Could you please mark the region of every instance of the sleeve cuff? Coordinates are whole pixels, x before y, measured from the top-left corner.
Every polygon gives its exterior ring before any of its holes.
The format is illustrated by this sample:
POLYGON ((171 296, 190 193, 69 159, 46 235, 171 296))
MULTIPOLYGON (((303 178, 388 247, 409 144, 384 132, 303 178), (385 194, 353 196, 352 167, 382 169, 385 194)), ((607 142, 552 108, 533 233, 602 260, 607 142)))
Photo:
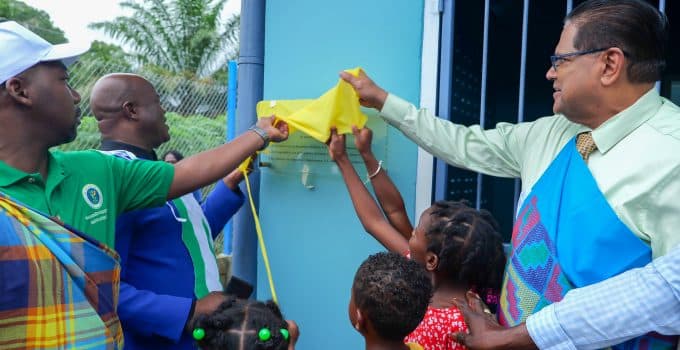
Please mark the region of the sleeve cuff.
POLYGON ((230 189, 220 179, 217 183, 214 189, 203 202, 202 207, 206 218, 209 224, 213 237, 216 237, 228 221, 239 209, 243 204, 245 200, 244 194, 240 191, 234 191, 230 189))
POLYGON ((164 338, 175 343, 179 341, 184 333, 188 314, 191 315, 194 299, 163 294, 159 294, 146 290, 139 290, 122 280, 120 284, 120 297, 118 307, 118 314, 125 331, 135 333, 142 337, 151 337, 156 336, 164 338))
POLYGON ((213 191, 217 192, 219 197, 224 198, 224 200, 231 202, 233 201, 235 202, 240 201, 239 207, 244 201, 245 197, 239 186, 232 190, 221 180, 217 181, 213 191))
POLYGON ((165 190, 163 197, 159 199, 158 206, 163 205, 168 199, 174 178, 175 174, 175 169, 173 165, 168 163, 162 162, 157 162, 164 167, 163 171, 163 175, 160 177, 162 182, 161 189, 165 190))
POLYGON ((411 107, 411 103, 408 102, 393 94, 388 94, 382 109, 379 115, 384 119, 391 125, 397 127, 403 124, 404 119, 408 113, 411 107))
POLYGON ((561 327, 555 313, 554 304, 546 307, 537 313, 529 316, 526 322, 527 331, 532 339, 539 349, 562 350, 576 350, 575 346, 561 327))
POLYGON ((197 301, 196 299, 192 299, 192 303, 188 313, 187 320, 186 318, 184 329, 186 332, 191 333, 193 330, 193 325, 190 325, 190 321, 192 320, 195 310, 196 303, 197 301))

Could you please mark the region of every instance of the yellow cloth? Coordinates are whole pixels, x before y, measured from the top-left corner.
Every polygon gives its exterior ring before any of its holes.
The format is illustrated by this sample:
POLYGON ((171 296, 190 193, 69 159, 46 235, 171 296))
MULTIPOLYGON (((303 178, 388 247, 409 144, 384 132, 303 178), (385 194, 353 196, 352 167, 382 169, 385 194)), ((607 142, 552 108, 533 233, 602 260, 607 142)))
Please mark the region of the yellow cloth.
POLYGON ((238 167, 238 168, 244 175, 244 177, 246 177, 250 174, 249 169, 250 167, 252 171, 251 163, 253 162, 253 157, 249 157, 241 163, 238 167))
POLYGON ((424 350, 424 348, 420 345, 416 343, 410 342, 405 344, 409 347, 409 350, 424 350))
MULTIPOLYGON (((282 100, 260 101, 256 107, 258 118, 273 115, 289 124, 289 133, 299 130, 321 142, 326 142, 330 136, 330 127, 336 127, 339 134, 351 133, 353 124, 361 128, 367 123, 367 117, 361 112, 358 97, 351 85, 340 78, 338 83, 316 100, 282 100)), ((357 77, 361 68, 357 67, 346 71, 357 77)))

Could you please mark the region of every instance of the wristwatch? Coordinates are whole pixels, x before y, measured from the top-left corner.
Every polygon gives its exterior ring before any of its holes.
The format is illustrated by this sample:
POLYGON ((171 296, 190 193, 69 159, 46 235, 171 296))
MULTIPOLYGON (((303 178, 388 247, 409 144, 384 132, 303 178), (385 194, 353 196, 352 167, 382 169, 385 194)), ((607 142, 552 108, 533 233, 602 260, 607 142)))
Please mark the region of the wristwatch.
POLYGON ((270 138, 266 131, 256 125, 252 125, 249 129, 257 134, 263 139, 264 143, 262 147, 258 150, 262 150, 264 149, 268 146, 270 142, 270 138))

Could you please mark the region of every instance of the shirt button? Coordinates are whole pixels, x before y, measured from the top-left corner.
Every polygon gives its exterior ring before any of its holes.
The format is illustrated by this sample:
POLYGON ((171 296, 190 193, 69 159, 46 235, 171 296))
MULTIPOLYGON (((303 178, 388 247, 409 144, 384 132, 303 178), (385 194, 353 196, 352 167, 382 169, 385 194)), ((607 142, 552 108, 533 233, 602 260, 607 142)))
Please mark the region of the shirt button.
POLYGON ((29 177, 28 180, 29 183, 35 183, 35 179, 31 177, 29 177))

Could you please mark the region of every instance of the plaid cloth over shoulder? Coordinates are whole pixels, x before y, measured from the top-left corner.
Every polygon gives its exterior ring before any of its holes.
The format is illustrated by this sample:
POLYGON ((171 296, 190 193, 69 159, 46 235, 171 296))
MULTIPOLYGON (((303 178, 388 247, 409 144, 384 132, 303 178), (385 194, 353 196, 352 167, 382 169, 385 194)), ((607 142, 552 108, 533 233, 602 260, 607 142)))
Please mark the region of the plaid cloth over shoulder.
POLYGON ((120 273, 120 266, 115 252, 69 227, 60 224, 39 213, 19 204, 0 193, 0 349, 122 349, 123 341, 122 329, 116 312, 120 273))

